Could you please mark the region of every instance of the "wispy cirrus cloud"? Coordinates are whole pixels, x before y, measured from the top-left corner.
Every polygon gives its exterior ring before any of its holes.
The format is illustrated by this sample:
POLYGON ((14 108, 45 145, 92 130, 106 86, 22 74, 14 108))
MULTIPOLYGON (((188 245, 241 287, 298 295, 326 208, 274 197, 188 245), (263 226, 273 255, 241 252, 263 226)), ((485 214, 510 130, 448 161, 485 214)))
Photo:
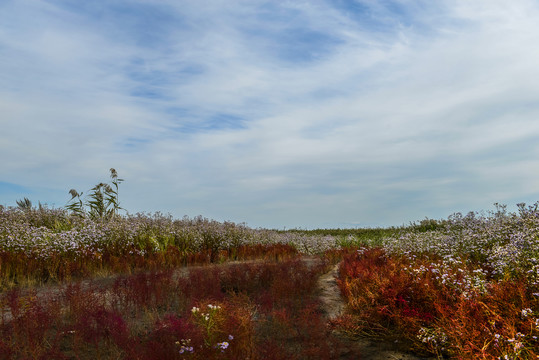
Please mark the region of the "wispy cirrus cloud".
MULTIPOLYGON (((536 187, 539 125, 536 120, 539 112, 537 74, 539 26, 536 21, 539 5, 527 0, 504 1, 320 1, 298 2, 240 1, 134 1, 7 1, 0 5, 0 104, 2 132, 0 136, 1 182, 51 189, 41 201, 63 205, 62 193, 72 187, 88 188, 115 166, 124 178, 124 206, 133 211, 169 211, 177 216, 198 214, 268 227, 312 227, 374 225, 396 225, 425 217, 445 217, 452 212, 484 209, 495 202, 534 202, 539 192, 536 187)), ((10 192, 4 201, 9 205, 24 194, 10 192)))

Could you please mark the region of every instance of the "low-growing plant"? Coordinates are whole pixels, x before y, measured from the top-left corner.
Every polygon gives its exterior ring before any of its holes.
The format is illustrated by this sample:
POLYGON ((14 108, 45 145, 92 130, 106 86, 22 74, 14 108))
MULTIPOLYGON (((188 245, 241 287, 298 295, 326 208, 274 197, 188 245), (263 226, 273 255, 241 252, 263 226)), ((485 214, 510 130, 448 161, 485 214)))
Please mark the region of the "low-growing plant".
POLYGON ((17 289, 0 294, 0 305, 3 311, 0 326, 0 359, 36 358, 81 359, 137 359, 146 360, 169 359, 264 359, 268 358, 297 359, 337 359, 336 339, 332 338, 321 317, 316 295, 316 278, 324 268, 324 263, 308 266, 296 260, 281 262, 251 262, 233 265, 214 265, 190 269, 187 274, 167 271, 124 275, 112 282, 81 282, 69 284, 47 293, 23 293, 17 289), (243 273, 248 274, 239 280, 235 276, 243 273), (269 297, 271 306, 262 304, 269 297), (281 344, 275 348, 275 339, 281 344))
POLYGON ((339 270, 340 277, 339 282, 343 294, 347 299, 352 316, 345 317, 340 321, 343 329, 349 333, 371 336, 375 335, 399 341, 406 339, 409 347, 421 353, 460 359, 532 359, 539 355, 539 315, 539 297, 527 278, 499 277, 473 260, 465 257, 441 256, 434 254, 391 254, 380 248, 362 248, 353 253, 345 256, 339 270), (377 329, 374 335, 371 329, 377 329))

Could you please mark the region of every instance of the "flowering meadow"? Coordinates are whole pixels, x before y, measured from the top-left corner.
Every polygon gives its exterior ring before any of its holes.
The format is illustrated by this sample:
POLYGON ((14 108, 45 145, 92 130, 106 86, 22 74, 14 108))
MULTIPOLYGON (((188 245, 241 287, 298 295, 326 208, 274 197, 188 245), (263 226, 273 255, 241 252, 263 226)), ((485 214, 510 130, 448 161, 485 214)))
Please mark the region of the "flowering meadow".
POLYGON ((92 219, 61 209, 0 207, 0 276, 2 288, 0 295, 0 359, 284 359, 335 359, 338 340, 331 336, 320 311, 316 285, 319 276, 327 270, 330 261, 324 257, 325 250, 337 248, 335 237, 252 229, 242 224, 222 223, 200 217, 177 220, 161 214, 141 214, 92 219), (310 262, 299 257, 309 255, 310 262))
POLYGON ((211 263, 260 257, 272 257, 301 252, 307 254, 318 254, 337 246, 334 236, 308 235, 300 233, 284 233, 261 229, 251 229, 244 225, 227 222, 222 223, 201 217, 177 219, 160 214, 140 214, 114 217, 110 219, 93 219, 73 215, 63 209, 32 208, 24 210, 0 207, 0 288, 7 288, 23 283, 41 283, 49 281, 59 281, 96 274, 133 272, 137 269, 153 269, 200 263, 211 263))
POLYGON ((455 214, 444 220, 425 220, 398 228, 376 229, 331 229, 282 231, 250 228, 243 224, 214 221, 201 217, 177 219, 161 214, 86 216, 64 209, 0 207, 0 359, 340 359, 343 338, 366 337, 395 343, 402 349, 422 356, 453 359, 539 359, 539 203, 531 206, 519 204, 517 213, 507 213, 505 206, 497 205, 495 212, 455 214), (318 295, 317 278, 339 261, 338 284, 348 307, 343 315, 328 322, 324 317, 318 295))
POLYGON ((406 346, 420 353, 437 355, 457 359, 538 359, 539 353, 539 204, 529 206, 518 204, 519 213, 507 213, 505 207, 498 205, 496 210, 485 214, 472 213, 451 215, 447 220, 435 222, 432 230, 420 231, 409 229, 370 246, 367 241, 357 250, 348 252, 339 269, 341 289, 349 304, 350 312, 339 320, 341 327, 351 333, 406 340, 406 346))

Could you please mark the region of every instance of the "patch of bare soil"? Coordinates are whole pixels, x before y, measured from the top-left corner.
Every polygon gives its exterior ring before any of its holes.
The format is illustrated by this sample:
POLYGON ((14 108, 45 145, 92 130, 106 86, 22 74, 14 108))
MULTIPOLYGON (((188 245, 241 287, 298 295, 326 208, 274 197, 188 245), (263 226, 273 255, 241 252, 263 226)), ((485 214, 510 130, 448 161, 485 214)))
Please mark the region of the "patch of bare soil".
MULTIPOLYGON (((353 339, 336 331, 332 334, 338 337, 344 345, 339 352, 339 359, 381 360, 433 360, 436 358, 421 358, 398 350, 395 344, 372 340, 367 338, 353 339)), ((322 305, 322 309, 328 321, 336 318, 344 313, 346 309, 346 304, 340 293, 336 280, 338 276, 338 271, 339 263, 328 272, 320 277, 318 283, 322 305)))

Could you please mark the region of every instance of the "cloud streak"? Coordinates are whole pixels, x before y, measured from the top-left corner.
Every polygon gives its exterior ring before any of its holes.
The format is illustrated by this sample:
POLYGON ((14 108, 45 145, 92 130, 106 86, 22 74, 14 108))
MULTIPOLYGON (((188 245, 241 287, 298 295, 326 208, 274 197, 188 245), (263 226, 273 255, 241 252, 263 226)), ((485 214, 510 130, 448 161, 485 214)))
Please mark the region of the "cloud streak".
MULTIPOLYGON (((422 2, 392 1, 226 2, 164 1, 71 2, 22 0, 0 4, 0 104, 1 118, 0 155, 3 166, 0 182, 47 190, 39 200, 62 206, 67 199, 61 193, 72 187, 88 188, 102 179, 109 167, 116 167, 124 179, 124 206, 132 211, 168 211, 177 216, 202 214, 209 217, 267 227, 308 227, 397 225, 426 217, 442 218, 453 212, 490 208, 493 203, 535 202, 537 197, 539 114, 538 51, 534 45, 539 39, 538 6, 532 1, 460 1, 422 2)), ((25 194, 11 191, 2 200, 8 206, 25 194)))

